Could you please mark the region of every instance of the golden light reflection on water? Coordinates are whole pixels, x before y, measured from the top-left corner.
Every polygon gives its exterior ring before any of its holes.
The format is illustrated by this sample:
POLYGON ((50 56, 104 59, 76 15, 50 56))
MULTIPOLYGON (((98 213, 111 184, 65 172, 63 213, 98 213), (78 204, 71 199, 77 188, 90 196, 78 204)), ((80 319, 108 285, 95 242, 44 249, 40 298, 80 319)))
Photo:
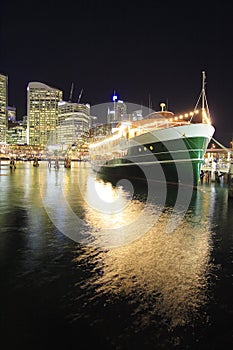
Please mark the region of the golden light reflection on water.
POLYGON ((86 193, 85 192, 86 203, 85 208, 86 210, 85 217, 88 223, 92 226, 100 229, 111 228, 121 228, 128 224, 135 221, 140 212, 143 208, 143 203, 138 201, 132 201, 132 196, 128 196, 128 193, 124 191, 123 187, 113 187, 111 183, 107 182, 93 180, 92 176, 88 178, 86 193))
MULTIPOLYGON (((133 187, 126 191, 122 183, 116 187, 109 183, 89 177, 87 181, 87 185, 85 195, 85 202, 83 205, 85 212, 85 221, 92 229, 91 234, 95 240, 95 244, 104 247, 111 247, 121 246, 137 239, 150 229, 159 217, 161 210, 161 206, 159 205, 149 203, 133 197, 133 187)), ((124 184, 127 184, 127 188, 129 189, 129 185, 126 181, 124 184)))
POLYGON ((169 327, 183 326, 191 322, 198 314, 199 308, 205 304, 206 300, 207 276, 209 268, 210 242, 210 231, 205 227, 194 227, 190 224, 184 221, 182 225, 171 234, 166 233, 166 228, 167 214, 165 213, 151 230, 139 239, 126 246, 119 247, 102 253, 102 259, 98 260, 99 268, 101 268, 103 273, 95 279, 98 293, 110 295, 110 299, 119 296, 126 295, 130 300, 130 295, 137 305, 135 312, 135 319, 141 327, 153 321, 158 314, 166 325, 169 327))
MULTIPOLYGON (((114 188, 111 183, 107 182, 100 181, 96 181, 93 177, 88 177, 87 182, 86 191, 84 196, 88 205, 93 212, 95 211, 103 214, 107 214, 111 215, 120 214, 125 208, 128 204, 126 197, 126 193, 123 192, 121 188, 114 188)), ((104 218, 103 216, 103 220, 98 220, 101 226, 104 225, 105 227, 104 218)))
POLYGON ((96 284, 98 295, 109 295, 109 299, 124 295, 129 299, 132 295, 132 301, 135 305, 134 318, 138 328, 151 323, 159 316, 164 324, 171 328, 187 325, 199 317, 200 308, 207 302, 208 276, 210 270, 211 234, 205 214, 209 213, 209 206, 204 193, 197 192, 191 207, 179 225, 171 233, 167 233, 167 226, 172 210, 171 206, 162 209, 155 203, 151 203, 150 214, 154 211, 158 216, 157 220, 146 232, 143 221, 137 223, 137 230, 146 233, 133 239, 133 234, 125 228, 127 222, 132 222, 140 215, 145 203, 137 199, 132 199, 127 207, 124 202, 128 200, 123 190, 117 194, 123 202, 124 211, 109 215, 89 207, 85 209, 86 221, 96 229, 95 234, 100 235, 102 227, 122 227, 121 231, 111 232, 110 235, 121 234, 126 236, 131 234, 130 243, 120 245, 113 249, 108 249, 98 257, 97 268, 102 270, 102 274, 97 277, 92 283, 96 284))

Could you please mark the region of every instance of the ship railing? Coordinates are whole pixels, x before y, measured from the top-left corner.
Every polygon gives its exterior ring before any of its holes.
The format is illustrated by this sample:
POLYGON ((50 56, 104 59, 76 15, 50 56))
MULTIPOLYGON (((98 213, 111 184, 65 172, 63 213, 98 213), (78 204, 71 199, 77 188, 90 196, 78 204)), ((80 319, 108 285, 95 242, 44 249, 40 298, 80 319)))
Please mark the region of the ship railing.
POLYGON ((140 129, 142 132, 141 133, 150 131, 156 129, 161 129, 174 127, 179 126, 190 124, 190 122, 189 121, 185 121, 173 122, 167 121, 164 123, 154 124, 149 125, 146 127, 140 128, 140 129))

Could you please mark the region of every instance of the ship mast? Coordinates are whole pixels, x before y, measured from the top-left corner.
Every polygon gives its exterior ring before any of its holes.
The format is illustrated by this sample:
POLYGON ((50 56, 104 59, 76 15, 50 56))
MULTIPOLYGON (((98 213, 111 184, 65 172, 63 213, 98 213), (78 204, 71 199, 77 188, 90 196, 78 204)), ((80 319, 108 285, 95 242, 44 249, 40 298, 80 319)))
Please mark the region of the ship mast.
POLYGON ((198 105, 200 102, 200 98, 201 100, 201 108, 202 118, 202 122, 209 124, 211 123, 209 110, 207 100, 205 91, 206 77, 205 71, 202 71, 202 87, 201 92, 199 96, 198 100, 194 109, 194 111, 197 110, 198 105))
POLYGON ((201 108, 202 122, 204 122, 206 114, 205 107, 205 80, 206 76, 205 75, 205 71, 202 71, 202 89, 201 93, 202 99, 201 108))
POLYGON ((205 71, 202 71, 202 113, 204 112, 205 106, 205 80, 206 78, 205 71))
POLYGON ((206 77, 205 71, 202 71, 202 121, 208 124, 211 124, 210 114, 208 105, 207 100, 205 89, 206 81, 205 83, 206 77))

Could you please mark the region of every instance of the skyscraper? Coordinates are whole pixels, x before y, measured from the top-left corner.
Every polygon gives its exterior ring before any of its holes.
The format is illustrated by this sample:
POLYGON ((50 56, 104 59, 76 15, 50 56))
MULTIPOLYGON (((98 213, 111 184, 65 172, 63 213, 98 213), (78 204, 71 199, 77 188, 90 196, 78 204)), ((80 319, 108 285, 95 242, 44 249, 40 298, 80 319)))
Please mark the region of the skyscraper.
POLYGON ((89 132, 91 120, 90 113, 90 105, 88 104, 75 103, 63 101, 58 103, 59 114, 58 118, 57 137, 57 144, 63 144, 70 145, 76 142, 83 143, 88 141, 89 136, 89 132))
POLYGON ((7 115, 8 95, 8 77, 2 74, 0 74, 0 142, 6 143, 6 139, 7 121, 7 115))
POLYGON ((27 124, 27 143, 30 145, 36 145, 41 146, 47 144, 51 135, 55 131, 58 124, 58 102, 62 100, 63 92, 60 90, 49 86, 39 82, 30 82, 27 89, 27 117, 28 115, 27 124))
POLYGON ((112 110, 108 109, 107 116, 107 123, 114 123, 119 122, 125 119, 127 111, 127 107, 125 103, 123 101, 119 100, 114 101, 113 107, 114 106, 112 110))

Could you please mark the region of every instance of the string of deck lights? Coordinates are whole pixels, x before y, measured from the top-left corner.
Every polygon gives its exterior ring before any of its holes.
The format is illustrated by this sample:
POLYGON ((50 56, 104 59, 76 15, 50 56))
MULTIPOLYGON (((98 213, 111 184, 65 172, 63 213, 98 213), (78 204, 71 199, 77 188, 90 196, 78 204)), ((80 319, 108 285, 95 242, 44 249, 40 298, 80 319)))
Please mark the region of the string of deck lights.
MULTIPOLYGON (((107 139, 99 141, 89 145, 90 149, 91 148, 105 144, 109 142, 117 139, 121 137, 122 135, 122 130, 130 125, 132 123, 127 123, 127 125, 123 124, 121 124, 121 126, 119 130, 120 132, 114 135, 108 137, 107 139)), ((199 110, 195 110, 195 111, 187 113, 186 112, 183 116, 182 114, 178 116, 172 117, 174 118, 169 118, 168 122, 172 123, 172 122, 189 118, 189 117, 193 117, 195 115, 199 114, 199 110)), ((140 127, 139 128, 140 130, 140 127)))

